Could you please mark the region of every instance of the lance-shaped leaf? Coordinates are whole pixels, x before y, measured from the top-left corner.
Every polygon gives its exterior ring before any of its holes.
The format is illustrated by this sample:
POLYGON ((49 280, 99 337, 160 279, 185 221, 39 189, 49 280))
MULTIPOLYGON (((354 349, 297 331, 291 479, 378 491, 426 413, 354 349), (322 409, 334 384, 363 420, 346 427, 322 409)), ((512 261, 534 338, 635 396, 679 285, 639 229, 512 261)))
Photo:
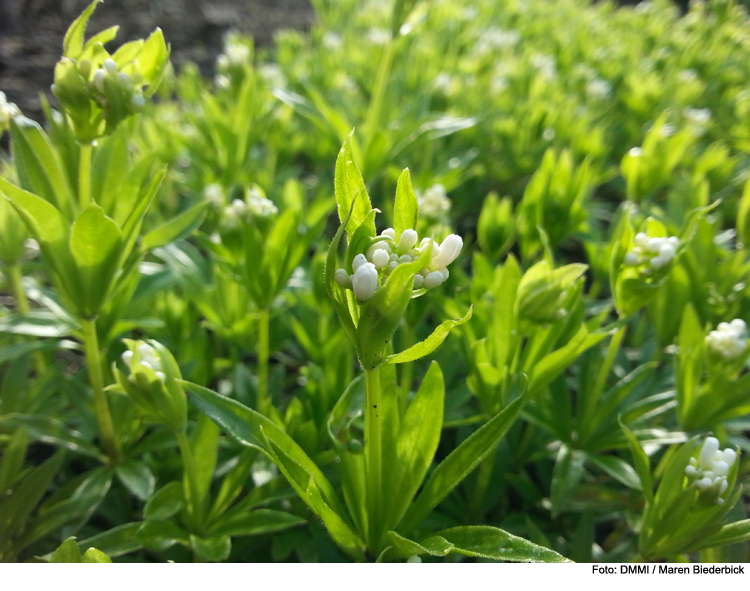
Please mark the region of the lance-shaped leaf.
MULTIPOLYGON (((294 440, 269 419, 236 401, 227 398, 199 385, 182 380, 176 381, 191 392, 191 401, 231 436, 241 444, 259 449, 273 460, 281 451, 293 461, 309 478, 313 478, 327 505, 339 514, 343 515, 333 488, 316 464, 309 458, 294 440), (269 442, 273 443, 275 447, 270 447, 269 442)), ((307 480, 303 486, 307 487, 307 480)))
POLYGON ((433 352, 446 339, 452 328, 465 323, 472 317, 473 306, 471 306, 463 318, 459 319, 445 321, 438 326, 428 338, 399 353, 385 357, 384 362, 394 364, 411 362, 426 356, 433 352))
POLYGON ((418 217, 418 205, 416 196, 413 189, 410 177, 409 169, 407 168, 402 173, 398 180, 395 199, 395 207, 394 209, 396 241, 397 243, 403 231, 409 229, 416 229, 418 217))
POLYGON ((347 217, 343 220, 329 246, 326 257, 325 276, 325 283, 328 294, 333 303, 340 321, 344 329, 352 344, 356 346, 356 328, 348 308, 346 292, 343 287, 339 286, 334 279, 337 268, 337 255, 340 242, 352 213, 356 202, 352 201, 347 217))
POLYGON ((114 221, 105 216, 101 207, 92 203, 78 217, 72 227, 70 239, 70 250, 78 272, 81 290, 79 294, 69 294, 74 301, 80 314, 85 318, 92 318, 98 313, 105 302, 113 279, 118 269, 118 263, 122 253, 123 242, 121 230, 114 221))
POLYGON ((459 445, 444 461, 440 463, 428 479, 422 490, 410 507, 398 529, 403 532, 407 532, 417 525, 435 507, 494 449, 518 416, 524 400, 519 397, 459 445))
POLYGON ((619 424, 628 441, 628 444, 634 460, 635 470, 638 475, 643 493, 646 500, 649 504, 653 503, 654 497, 650 463, 649 459, 643 448, 631 430, 620 421, 619 424))
POLYGON ((363 561, 365 544, 350 528, 342 519, 339 515, 328 506, 323 499, 319 490, 313 478, 311 478, 307 488, 307 501, 321 518, 329 533, 335 542, 343 549, 358 561, 363 561))
POLYGON ((68 29, 65 36, 63 44, 63 55, 69 58, 78 59, 84 47, 84 37, 88 22, 96 7, 102 0, 94 0, 72 24, 68 29))
POLYGON ((208 206, 208 201, 199 203, 191 208, 170 220, 161 226, 150 232, 144 237, 141 246, 144 251, 149 251, 173 242, 187 237, 195 230, 199 227, 205 218, 208 206))
POLYGON ((433 535, 419 543, 413 541, 402 536, 393 530, 387 533, 388 540, 391 545, 390 549, 384 553, 387 558, 406 558, 426 554, 438 557, 443 557, 447 555, 454 549, 454 545, 438 535, 433 535))
POLYGON ((452 553, 458 553, 468 556, 515 562, 554 563, 565 563, 571 561, 554 551, 511 534, 501 529, 488 526, 463 526, 440 531, 420 542, 424 546, 430 544, 433 538, 438 537, 453 545, 452 553))
MULTIPOLYGON (((346 230, 350 237, 365 219, 371 210, 371 203, 361 174, 354 160, 352 141, 354 131, 352 130, 347 137, 337 157, 334 182, 336 199, 338 206, 339 219, 343 222, 347 219, 347 213, 352 211, 346 223, 346 230)), ((374 221, 371 228, 371 235, 375 234, 374 221)))
POLYGON ((395 527, 403 516, 422 482, 432 461, 438 445, 442 428, 443 416, 444 382, 439 365, 433 361, 415 397, 410 404, 402 420, 395 447, 395 455, 387 475, 389 493, 387 497, 386 518, 386 528, 395 527))

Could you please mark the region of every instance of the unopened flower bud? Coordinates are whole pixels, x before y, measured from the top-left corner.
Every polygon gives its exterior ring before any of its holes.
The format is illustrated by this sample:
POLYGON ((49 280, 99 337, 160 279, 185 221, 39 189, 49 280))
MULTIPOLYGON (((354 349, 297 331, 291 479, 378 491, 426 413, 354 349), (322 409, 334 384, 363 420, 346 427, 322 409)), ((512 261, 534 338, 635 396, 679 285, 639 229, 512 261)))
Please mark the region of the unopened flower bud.
POLYGON ((418 236, 416 231, 412 229, 408 229, 403 231, 399 240, 398 246, 400 251, 404 252, 408 252, 412 249, 418 240, 418 236))
POLYGON ((343 269, 337 269, 334 276, 336 283, 345 288, 351 288, 352 284, 351 276, 343 269))
POLYGON ((132 110, 137 112, 141 110, 145 104, 145 100, 143 96, 139 95, 135 95, 131 98, 131 102, 130 102, 132 110))
POLYGON ((379 270, 387 266, 390 261, 388 253, 383 249, 377 249, 373 254, 371 260, 375 267, 375 268, 379 270))
POLYGON ((424 277, 420 274, 416 274, 414 278, 414 289, 420 289, 423 287, 424 281, 424 277))
POLYGON ((443 283, 443 274, 438 271, 433 271, 424 278, 424 288, 431 289, 437 287, 443 283))
POLYGON ((381 235, 390 238, 390 239, 395 241, 395 230, 392 228, 388 228, 382 232, 381 231, 381 235))
POLYGON ((116 62, 112 59, 108 58, 103 65, 107 73, 111 76, 115 76, 117 73, 117 66, 116 62))
POLYGON ((461 237, 455 234, 450 234, 440 245, 437 255, 433 254, 432 260, 429 266, 430 270, 434 270, 446 267, 454 261, 459 255, 463 245, 463 242, 461 237))
POLYGON ((371 298, 378 286, 378 275, 375 267, 372 263, 366 262, 358 266, 352 278, 352 288, 356 297, 361 301, 365 301, 371 298))
POLYGON ((98 69, 94 75, 94 84, 98 91, 103 93, 105 90, 104 84, 104 80, 105 74, 103 69, 98 69))
POLYGON ((352 268, 355 273, 360 267, 368 262, 364 254, 359 253, 355 256, 352 262, 352 268))

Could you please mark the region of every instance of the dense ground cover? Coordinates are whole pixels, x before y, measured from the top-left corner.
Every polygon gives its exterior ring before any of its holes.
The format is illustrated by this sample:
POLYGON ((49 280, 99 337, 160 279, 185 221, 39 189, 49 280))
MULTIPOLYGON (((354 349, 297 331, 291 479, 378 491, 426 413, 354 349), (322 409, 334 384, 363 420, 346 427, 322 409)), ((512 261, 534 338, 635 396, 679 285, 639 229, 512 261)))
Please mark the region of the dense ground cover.
POLYGON ((68 31, 42 127, 25 118, 14 105, 0 101, 0 128, 9 131, 11 149, 0 173, 0 267, 6 292, 0 315, 0 560, 263 561, 419 560, 612 561, 647 560, 748 561, 750 530, 747 507, 750 396, 748 362, 750 203, 750 36, 746 11, 728 0, 696 5, 684 17, 666 1, 624 8, 567 1, 317 1, 318 23, 310 33, 278 33, 273 47, 255 52, 251 38, 230 34, 211 81, 190 64, 173 72, 162 33, 117 47, 113 29, 83 37, 90 8, 68 31))

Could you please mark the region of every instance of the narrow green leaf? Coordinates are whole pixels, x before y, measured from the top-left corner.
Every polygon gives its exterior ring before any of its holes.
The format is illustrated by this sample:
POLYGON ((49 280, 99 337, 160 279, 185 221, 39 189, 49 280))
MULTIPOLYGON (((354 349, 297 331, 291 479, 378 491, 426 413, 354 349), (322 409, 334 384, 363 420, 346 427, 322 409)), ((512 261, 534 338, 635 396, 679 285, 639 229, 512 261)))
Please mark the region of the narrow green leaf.
POLYGON ((642 484, 640 478, 634 468, 620 457, 612 455, 590 455, 589 460, 611 476, 619 481, 627 487, 638 490, 642 490, 642 484))
POLYGON ((210 534, 225 534, 233 537, 251 535, 257 535, 277 532, 306 523, 306 520, 290 513, 269 509, 255 509, 255 510, 232 516, 226 519, 219 520, 210 530, 210 534))
POLYGON ((142 546, 136 535, 142 524, 141 522, 134 522, 121 525, 102 533, 98 534, 78 543, 79 550, 82 550, 94 547, 114 558, 125 554, 139 550, 142 546))
POLYGON ((175 217, 146 235, 142 241, 141 246, 144 251, 149 251, 178 240, 186 238, 195 230, 199 227, 205 218, 208 207, 208 202, 201 202, 175 217))
POLYGON ((389 491, 386 503, 386 528, 396 527, 408 508, 431 464, 439 442, 442 428, 444 389, 443 375, 437 362, 432 362, 428 371, 415 397, 410 404, 403 418, 395 447, 395 456, 392 466, 387 468, 390 473, 385 475, 389 491))
POLYGON ((335 511, 334 511, 325 503, 313 478, 311 478, 307 488, 307 497, 310 504, 322 520, 333 540, 345 551, 358 561, 364 561, 364 543, 348 526, 335 511))
POLYGON ((558 516, 565 508, 568 502, 572 496, 575 488, 578 485, 584 474, 584 465, 586 458, 585 453, 579 450, 575 450, 564 444, 562 444, 559 450, 553 472, 550 497, 552 508, 552 514, 553 518, 558 516))
POLYGON ((443 557, 450 553, 455 547, 443 538, 436 535, 427 539, 424 544, 415 542, 400 535, 394 531, 390 531, 386 533, 392 546, 389 554, 395 558, 406 558, 423 554, 427 554, 439 557, 443 557))
POLYGON ((202 537, 190 534, 190 540, 191 546, 197 555, 206 562, 221 562, 227 559, 231 551, 231 538, 227 535, 216 535, 208 537, 202 537))
POLYGON ((69 537, 54 552, 50 560, 51 563, 81 563, 81 553, 76 542, 74 537, 69 537))
POLYGON ((171 520, 165 521, 145 521, 138 530, 136 535, 137 541, 145 547, 151 550, 160 552, 165 550, 177 543, 186 546, 190 546, 190 541, 189 534, 171 520))
POLYGON ((118 269, 123 245, 122 234, 116 223, 111 219, 105 216, 103 210, 97 204, 90 204, 78 217, 72 227, 70 239, 70 250, 77 267, 81 289, 81 293, 70 295, 85 318, 90 318, 96 315, 104 304, 114 277, 118 269))
POLYGON ((112 563, 112 559, 98 549, 92 547, 87 550, 82 557, 81 563, 112 563))
MULTIPOLYGON (((347 137, 338 155, 335 170, 335 193, 340 221, 344 222, 347 218, 347 214, 352 211, 346 224, 346 230, 350 237, 365 219, 371 210, 371 203, 361 174, 354 160, 352 141, 354 131, 352 130, 347 137)), ((375 235, 375 226, 372 222, 370 235, 375 235)))
POLYGON ((72 24, 68 29, 65 36, 63 44, 63 55, 68 58, 77 59, 82 51, 85 32, 88 22, 98 3, 104 0, 94 0, 72 24))
POLYGON ((750 518, 723 526, 719 532, 701 540, 691 547, 690 551, 695 551, 708 548, 743 542, 750 540, 750 518))
POLYGON ((652 504, 654 499, 653 484, 651 473, 650 461, 644 450, 631 430, 620 421, 620 426, 627 439, 630 450, 633 456, 635 468, 641 483, 641 488, 647 503, 652 504))
POLYGON ((454 327, 462 325, 472 317, 473 306, 471 306, 463 318, 459 319, 445 321, 438 326, 428 338, 397 354, 392 355, 385 357, 385 363, 390 363, 394 364, 411 362, 426 356, 430 354, 440 346, 454 327))
POLYGON ((394 213, 395 221, 396 243, 399 240, 402 232, 407 229, 416 229, 418 217, 418 205, 416 196, 411 182, 409 170, 407 167, 399 177, 396 191, 394 213))
POLYGON ((184 496, 182 483, 178 481, 174 481, 167 484, 153 494, 145 505, 143 514, 145 519, 153 521, 158 521, 167 520, 181 510, 184 505, 184 496))
POLYGON ((155 483, 155 478, 148 466, 145 462, 132 459, 118 465, 115 469, 115 473, 120 481, 134 496, 142 501, 146 501, 153 494, 155 483))
MULTIPOLYGON (((571 561, 550 549, 539 546, 522 538, 514 536, 503 530, 488 526, 462 526, 440 531, 435 534, 454 546, 453 552, 476 557, 515 562, 554 563, 565 563, 571 561)), ((424 546, 433 536, 421 542, 424 546)))
POLYGON ((523 398, 518 398, 465 440, 434 470, 421 491, 406 513, 399 530, 407 532, 417 525, 423 518, 449 494, 451 490, 469 474, 496 446, 517 418, 523 403, 523 398))
POLYGON ((21 473, 28 448, 29 440, 28 434, 25 428, 21 427, 15 431, 11 437, 9 442, 3 451, 3 457, 0 463, 0 495, 6 492, 15 482, 21 473))

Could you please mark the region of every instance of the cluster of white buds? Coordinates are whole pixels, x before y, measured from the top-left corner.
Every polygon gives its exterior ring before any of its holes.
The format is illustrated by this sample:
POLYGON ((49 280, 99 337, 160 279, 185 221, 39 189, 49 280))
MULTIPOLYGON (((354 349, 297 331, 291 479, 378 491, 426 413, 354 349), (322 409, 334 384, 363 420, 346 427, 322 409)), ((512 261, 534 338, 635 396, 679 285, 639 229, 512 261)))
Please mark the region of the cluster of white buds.
POLYGON ((19 109, 16 104, 8 102, 5 94, 0 91, 0 134, 8 127, 11 119, 21 114, 19 109))
POLYGON ((203 196, 209 203, 212 207, 219 208, 224 204, 225 198, 224 192, 219 184, 213 183, 206 186, 203 191, 203 196))
POLYGON ((711 331, 706 337, 706 342, 710 349, 721 356, 726 361, 733 361, 742 355, 745 351, 747 344, 747 325, 742 319, 734 319, 729 323, 723 322, 718 325, 716 330, 711 331))
POLYGON ((141 79, 140 74, 135 74, 133 78, 126 73, 118 70, 118 66, 112 58, 109 58, 104 61, 103 66, 95 71, 91 84, 93 89, 98 91, 97 101, 102 107, 106 107, 105 89, 105 80, 112 79, 130 96, 129 103, 130 110, 134 112, 140 111, 145 104, 145 99, 139 86, 141 79))
POLYGON ((217 57, 217 68, 223 70, 227 69, 231 66, 244 65, 250 63, 251 55, 250 47, 243 43, 230 40, 226 40, 224 47, 224 52, 217 57))
POLYGON ((642 232, 636 235, 634 241, 635 245, 633 249, 626 254, 624 261, 625 265, 635 266, 648 263, 651 269, 657 270, 668 265, 674 258, 676 249, 679 244, 679 238, 675 236, 666 238, 662 237, 650 237, 646 234, 642 232))
POLYGON ((699 491, 704 492, 711 490, 716 494, 716 504, 721 505, 725 501, 718 496, 725 492, 728 487, 727 476, 731 467, 736 460, 737 454, 735 450, 728 448, 720 451, 720 441, 714 437, 707 437, 702 447, 698 459, 691 458, 689 464, 685 469, 685 473, 691 483, 694 482, 699 491))
POLYGON ((423 194, 417 196, 418 209, 420 216, 434 220, 442 220, 450 213, 451 207, 451 202, 447 195, 445 188, 442 184, 435 184, 427 189, 423 194))
MULTIPOLYGON (((145 366, 153 370, 158 379, 163 382, 166 380, 166 376, 162 370, 162 366, 158 354, 154 348, 147 344, 143 343, 138 346, 138 351, 141 365, 145 366)), ((127 350, 122 354, 122 358, 125 363, 130 369, 133 356, 133 351, 127 350)))
POLYGON ((278 213, 278 208, 272 201, 261 195, 257 188, 252 187, 247 191, 246 200, 248 212, 254 216, 263 217, 269 217, 278 213))
POLYGON ((448 235, 439 245, 430 238, 424 238, 417 248, 418 235, 414 229, 403 230, 397 245, 395 241, 395 229, 389 228, 380 233, 381 240, 369 247, 366 253, 355 255, 352 264, 353 274, 349 275, 346 269, 337 269, 334 279, 339 285, 352 290, 359 301, 364 302, 371 298, 379 285, 379 278, 381 283, 400 265, 411 263, 418 258, 432 243, 432 256, 430 264, 414 276, 414 290, 430 289, 441 285, 450 276, 446 267, 457 258, 463 246, 463 242, 460 236, 454 234, 448 235))

